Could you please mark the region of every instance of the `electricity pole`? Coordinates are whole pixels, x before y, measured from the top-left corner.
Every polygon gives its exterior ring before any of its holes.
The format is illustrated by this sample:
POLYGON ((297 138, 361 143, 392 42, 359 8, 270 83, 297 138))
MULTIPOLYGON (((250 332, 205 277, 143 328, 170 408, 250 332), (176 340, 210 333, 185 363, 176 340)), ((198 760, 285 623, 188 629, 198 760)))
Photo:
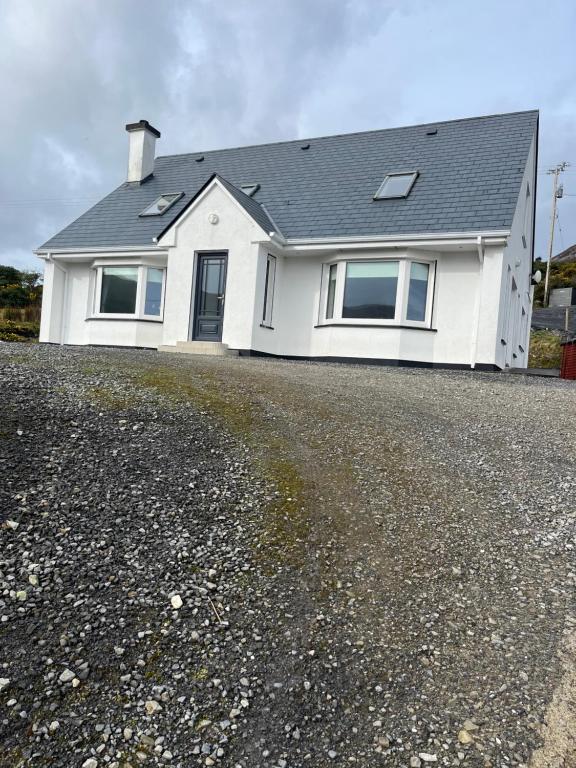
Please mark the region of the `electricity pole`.
POLYGON ((546 269, 543 306, 547 307, 549 299, 549 289, 550 269, 553 252, 554 231, 555 227, 557 200, 562 195, 558 188, 558 182, 559 174, 563 172, 570 163, 565 162, 561 162, 554 168, 548 170, 547 173, 554 176, 553 187, 553 197, 550 234, 548 259, 546 269))

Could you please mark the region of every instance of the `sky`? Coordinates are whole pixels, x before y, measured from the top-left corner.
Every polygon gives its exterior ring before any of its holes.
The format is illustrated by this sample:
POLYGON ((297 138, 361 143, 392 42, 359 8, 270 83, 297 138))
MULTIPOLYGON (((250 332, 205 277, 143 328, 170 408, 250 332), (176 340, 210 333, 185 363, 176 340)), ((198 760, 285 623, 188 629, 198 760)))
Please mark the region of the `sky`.
POLYGON ((541 109, 537 212, 536 256, 547 257, 553 179, 545 171, 563 160, 573 163, 562 177, 565 195, 559 202, 555 253, 576 242, 576 2, 567 0, 254 0, 0 0, 0 264, 42 270, 33 250, 125 180, 128 144, 124 124, 145 118, 162 132, 156 153, 167 154, 391 127, 535 108, 541 109))

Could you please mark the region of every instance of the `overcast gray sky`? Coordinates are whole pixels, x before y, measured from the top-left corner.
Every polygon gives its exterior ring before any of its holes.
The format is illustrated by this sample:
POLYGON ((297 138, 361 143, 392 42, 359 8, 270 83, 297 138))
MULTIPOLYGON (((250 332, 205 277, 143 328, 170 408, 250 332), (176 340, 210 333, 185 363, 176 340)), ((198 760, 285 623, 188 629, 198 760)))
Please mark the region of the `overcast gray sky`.
POLYGON ((566 196, 559 203, 558 251, 576 241, 576 2, 569 0, 194 0, 0 0, 0 263, 36 269, 40 264, 31 251, 124 180, 127 156, 126 123, 145 118, 162 131, 157 153, 167 154, 536 108, 541 110, 537 238, 537 255, 546 255, 552 179, 544 171, 563 159, 574 163, 564 177, 566 196))

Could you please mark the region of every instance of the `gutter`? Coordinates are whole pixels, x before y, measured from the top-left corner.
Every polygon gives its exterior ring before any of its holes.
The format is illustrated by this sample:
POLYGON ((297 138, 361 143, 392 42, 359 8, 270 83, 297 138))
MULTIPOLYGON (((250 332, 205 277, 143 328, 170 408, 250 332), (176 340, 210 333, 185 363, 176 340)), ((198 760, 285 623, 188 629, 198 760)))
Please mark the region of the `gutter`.
POLYGON ((449 232, 435 233, 427 233, 383 235, 307 238, 284 238, 285 243, 289 246, 308 245, 324 245, 354 243, 372 243, 405 241, 440 240, 463 240, 469 242, 481 236, 487 240, 494 240, 498 241, 506 239, 510 233, 509 229, 488 231, 449 232))
POLYGON ((444 244, 448 246, 460 245, 469 249, 477 247, 478 236, 482 238, 482 242, 486 245, 505 245, 509 234, 509 230, 498 230, 496 231, 456 233, 427 233, 407 235, 356 236, 306 239, 302 238, 285 238, 276 232, 269 233, 269 238, 287 253, 302 253, 314 251, 363 249, 376 247, 387 248, 396 248, 423 247, 427 246, 434 247, 444 244))
POLYGON ((165 249, 154 246, 142 245, 144 246, 103 247, 72 248, 52 249, 38 249, 32 252, 40 258, 45 258, 50 261, 53 255, 71 255, 90 254, 97 253, 95 254, 107 253, 111 254, 120 253, 136 253, 144 251, 149 252, 165 252, 165 249))

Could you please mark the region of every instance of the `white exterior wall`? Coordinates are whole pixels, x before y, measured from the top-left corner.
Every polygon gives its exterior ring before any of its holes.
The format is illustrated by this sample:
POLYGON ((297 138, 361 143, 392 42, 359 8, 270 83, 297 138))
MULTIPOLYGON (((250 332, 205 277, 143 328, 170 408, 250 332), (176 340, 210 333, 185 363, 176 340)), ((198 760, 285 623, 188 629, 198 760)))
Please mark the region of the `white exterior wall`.
MULTIPOLYGON (((432 330, 419 328, 346 326, 328 325, 319 328, 322 265, 332 260, 337 254, 278 257, 272 323, 273 331, 259 327, 263 302, 266 257, 271 248, 262 244, 259 255, 259 266, 256 288, 255 318, 252 349, 265 353, 291 356, 372 358, 452 365, 467 365, 471 363, 476 333, 476 306, 479 285, 482 289, 478 332, 476 362, 493 366, 495 362, 497 312, 501 266, 501 249, 489 249, 483 266, 480 262, 477 250, 440 253, 425 252, 426 258, 436 260, 432 330)), ((337 255, 344 260, 368 258, 366 250, 337 255)), ((396 254, 384 250, 370 251, 369 258, 395 258, 396 254)), ((409 250, 402 255, 416 260, 423 257, 423 251, 409 250)))
POLYGON ((226 251, 228 255, 222 342, 235 349, 251 349, 254 314, 255 290, 258 266, 258 245, 254 240, 263 238, 263 232, 220 186, 214 186, 192 207, 162 241, 162 245, 168 248, 168 259, 163 338, 162 343, 170 346, 190 338, 191 315, 194 302, 195 270, 196 254, 200 252, 226 251), (209 223, 210 214, 217 214, 218 220, 216 224, 209 223))
MULTIPOLYGON (((95 272, 91 260, 78 263, 62 261, 59 265, 48 261, 45 268, 40 342, 80 345, 130 346, 155 348, 161 343, 163 323, 154 321, 92 318, 95 282, 95 272)), ((126 257, 110 254, 99 254, 99 260, 109 259, 118 264, 125 263, 126 257)))
POLYGON ((534 199, 536 191, 536 138, 534 136, 522 182, 521 190, 507 243, 503 256, 501 279, 501 288, 497 313, 499 320, 497 351, 496 359, 499 367, 526 367, 528 362, 529 344, 533 296, 533 288, 531 284, 532 267, 534 199), (510 285, 513 277, 517 287, 513 305, 508 306, 511 294, 510 285), (527 185, 530 190, 530 197, 526 196, 527 185), (526 320, 522 320, 522 309, 524 309, 526 320))
POLYGON ((66 276, 63 269, 49 260, 45 265, 44 274, 41 318, 39 338, 40 342, 54 342, 58 343, 61 341, 63 317, 63 308, 66 276))

